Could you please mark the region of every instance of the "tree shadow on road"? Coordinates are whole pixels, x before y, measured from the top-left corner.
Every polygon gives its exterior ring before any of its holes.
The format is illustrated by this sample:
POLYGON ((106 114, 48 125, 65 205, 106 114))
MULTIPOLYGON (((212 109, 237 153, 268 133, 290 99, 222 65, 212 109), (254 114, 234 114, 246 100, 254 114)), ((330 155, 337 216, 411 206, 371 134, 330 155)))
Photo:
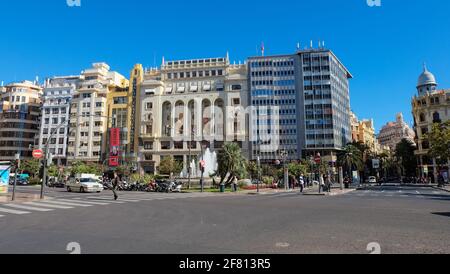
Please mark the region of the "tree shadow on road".
POLYGON ((431 214, 436 215, 442 216, 449 217, 450 217, 450 212, 438 212, 436 213, 436 212, 431 214))

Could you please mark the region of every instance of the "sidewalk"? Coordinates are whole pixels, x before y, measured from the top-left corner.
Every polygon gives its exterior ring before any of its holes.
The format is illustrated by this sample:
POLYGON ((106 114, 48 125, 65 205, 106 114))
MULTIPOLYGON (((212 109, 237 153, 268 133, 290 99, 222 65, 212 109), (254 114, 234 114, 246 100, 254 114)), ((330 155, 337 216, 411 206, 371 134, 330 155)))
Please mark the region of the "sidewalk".
POLYGON ((1 194, 0 197, 0 204, 11 203, 20 203, 31 202, 35 201, 40 200, 40 194, 19 193, 16 193, 15 197, 15 201, 12 201, 12 193, 7 193, 9 194, 1 194))
POLYGON ((442 187, 433 186, 432 188, 439 190, 446 191, 446 192, 450 192, 450 185, 447 185, 445 186, 441 188, 442 187))

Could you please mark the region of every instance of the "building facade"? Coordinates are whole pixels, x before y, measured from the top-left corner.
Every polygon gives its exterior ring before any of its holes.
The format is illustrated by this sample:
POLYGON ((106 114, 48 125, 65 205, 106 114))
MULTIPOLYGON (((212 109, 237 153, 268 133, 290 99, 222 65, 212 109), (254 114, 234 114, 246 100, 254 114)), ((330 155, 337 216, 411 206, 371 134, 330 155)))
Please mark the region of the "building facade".
POLYGON ((432 129, 433 124, 443 122, 450 120, 450 89, 444 90, 438 90, 437 88, 438 84, 434 75, 425 68, 423 72, 419 77, 417 88, 417 95, 412 98, 412 112, 414 117, 417 149, 415 153, 417 155, 420 168, 420 175, 423 177, 430 177, 436 180, 439 172, 444 173, 446 178, 448 178, 450 167, 450 159, 447 169, 439 170, 436 160, 429 157, 428 152, 430 146, 426 136, 432 129))
POLYGON ((22 160, 30 159, 32 156, 32 151, 39 133, 41 106, 42 87, 35 82, 24 81, 19 83, 12 83, 2 88, 0 104, 0 160, 7 161, 15 159, 15 155, 19 154, 22 160))
POLYGON ((70 109, 72 97, 80 80, 80 76, 63 76, 61 77, 56 77, 46 80, 43 91, 43 102, 41 116, 41 121, 38 148, 43 149, 48 145, 48 152, 51 156, 55 164, 60 165, 67 165, 67 151, 69 131, 70 109))
POLYGON ((373 119, 367 120, 363 120, 359 121, 357 116, 352 112, 351 114, 351 118, 352 138, 353 142, 357 142, 365 144, 369 149, 372 152, 376 154, 379 153, 379 145, 375 133, 374 123, 373 119))
POLYGON ((378 136, 378 140, 381 146, 388 146, 391 152, 395 152, 397 144, 401 142, 404 139, 406 139, 413 143, 415 139, 415 134, 413 130, 404 122, 403 115, 402 113, 398 113, 396 118, 396 122, 390 122, 385 125, 381 130, 378 136))
POLYGON ((109 66, 104 63, 94 63, 92 68, 87 69, 81 73, 81 80, 78 85, 72 100, 71 106, 70 129, 68 149, 68 162, 78 161, 93 162, 101 164, 106 164, 108 149, 108 138, 107 133, 108 124, 112 123, 113 117, 108 116, 108 94, 115 90, 126 89, 128 86, 128 80, 117 72, 111 71, 109 66))
POLYGON ((349 80, 353 77, 332 51, 323 48, 302 50, 292 55, 252 57, 248 60, 249 73, 250 101, 251 105, 262 110, 262 114, 257 112, 250 124, 257 128, 251 132, 256 135, 251 144, 252 159, 259 157, 266 161, 280 160, 287 151, 287 160, 296 160, 320 153, 326 161, 336 161, 337 152, 351 141, 349 80), (270 139, 277 141, 273 134, 278 135, 279 142, 276 146, 277 150, 265 144, 267 152, 260 150, 261 140, 270 139), (267 115, 263 110, 268 108, 274 110, 267 115), (267 124, 273 127, 274 123, 276 132, 268 129, 267 124))
POLYGON ((155 173, 160 162, 165 157, 170 156, 183 163, 183 173, 186 174, 190 168, 195 169, 197 161, 208 151, 212 153, 221 148, 226 141, 237 141, 246 155, 248 150, 245 124, 233 115, 227 115, 227 112, 247 105, 247 72, 246 65, 231 65, 227 54, 227 57, 172 61, 162 61, 162 68, 147 70, 141 83, 139 124, 140 128, 139 149, 139 161, 142 172, 155 173))

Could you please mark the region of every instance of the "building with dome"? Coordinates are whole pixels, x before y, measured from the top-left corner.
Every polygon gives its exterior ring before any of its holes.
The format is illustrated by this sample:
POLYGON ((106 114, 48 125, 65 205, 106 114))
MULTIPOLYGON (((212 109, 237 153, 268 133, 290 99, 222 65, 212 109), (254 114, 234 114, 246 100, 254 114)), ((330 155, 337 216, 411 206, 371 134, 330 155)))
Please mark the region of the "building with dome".
POLYGON ((387 123, 381 130, 378 136, 378 140, 381 146, 387 146, 391 152, 395 152, 397 144, 399 144, 404 138, 414 143, 415 138, 415 134, 413 130, 409 127, 407 123, 405 123, 402 113, 398 113, 396 117, 396 121, 387 123))
POLYGON ((433 178, 436 182, 438 174, 442 173, 447 180, 450 167, 450 160, 447 168, 443 170, 438 170, 436 160, 428 157, 428 152, 430 145, 425 135, 432 130, 433 124, 448 121, 450 118, 450 89, 442 90, 437 89, 438 84, 434 75, 424 66, 424 71, 419 77, 417 87, 417 95, 414 96, 412 100, 412 107, 415 125, 414 125, 417 138, 415 139, 417 146, 416 154, 418 158, 420 169, 420 175, 426 177, 433 178))

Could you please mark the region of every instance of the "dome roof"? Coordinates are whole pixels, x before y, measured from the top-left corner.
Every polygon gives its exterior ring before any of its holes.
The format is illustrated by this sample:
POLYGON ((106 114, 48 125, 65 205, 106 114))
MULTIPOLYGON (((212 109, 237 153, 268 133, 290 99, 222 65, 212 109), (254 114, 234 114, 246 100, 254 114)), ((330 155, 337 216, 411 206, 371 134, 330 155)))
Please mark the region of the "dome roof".
POLYGON ((427 85, 437 85, 436 79, 434 75, 430 72, 427 70, 426 66, 424 66, 424 70, 422 74, 419 77, 417 86, 419 87, 427 85))

